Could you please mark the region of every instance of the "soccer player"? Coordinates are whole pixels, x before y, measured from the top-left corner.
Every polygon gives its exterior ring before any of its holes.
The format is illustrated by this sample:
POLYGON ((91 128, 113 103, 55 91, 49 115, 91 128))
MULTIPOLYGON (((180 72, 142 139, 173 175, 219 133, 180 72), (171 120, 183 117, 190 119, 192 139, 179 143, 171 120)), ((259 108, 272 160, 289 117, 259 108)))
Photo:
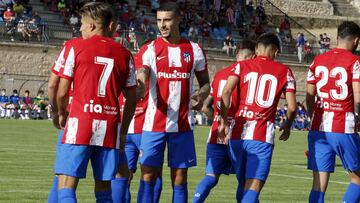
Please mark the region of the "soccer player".
POLYGON ((29 116, 29 109, 30 111, 33 107, 33 102, 31 97, 30 96, 30 92, 29 90, 25 90, 25 94, 24 95, 20 101, 20 109, 23 110, 25 115, 24 116, 22 112, 21 111, 20 115, 22 119, 26 119, 26 120, 30 119, 29 116))
MULTIPOLYGON (((222 140, 218 138, 218 130, 220 119, 220 108, 222 91, 226 83, 228 77, 233 67, 231 66, 218 71, 215 75, 211 85, 210 100, 209 98, 205 101, 212 100, 214 112, 213 121, 208 140, 206 156, 206 174, 197 187, 193 199, 193 203, 204 202, 213 187, 215 187, 221 174, 225 174, 228 175, 233 172, 233 165, 236 165, 236 158, 231 154, 237 154, 236 150, 234 151, 228 146, 224 144, 222 140)), ((248 40, 242 40, 238 46, 237 50, 239 50, 237 56, 237 61, 241 61, 253 58, 255 55, 255 43, 248 40)), ((231 98, 231 106, 228 115, 228 122, 230 123, 235 122, 234 118, 239 104, 239 94, 240 89, 236 88, 232 93, 231 98)), ((238 139, 241 137, 237 136, 231 138, 234 139, 238 139)), ((234 146, 237 142, 233 142, 234 146)), ((234 128, 236 131, 236 124, 234 128)))
POLYGON ((283 132, 279 139, 286 141, 289 137, 292 122, 295 116, 296 107, 295 88, 295 81, 291 70, 286 66, 273 60, 277 55, 280 49, 280 43, 278 37, 275 34, 269 33, 259 36, 256 47, 256 58, 245 61, 238 62, 232 65, 232 72, 228 78, 222 94, 221 115, 221 125, 218 131, 226 144, 230 137, 229 127, 227 118, 231 102, 231 96, 232 92, 237 85, 240 85, 240 105, 236 114, 239 124, 239 129, 237 129, 241 136, 240 149, 238 160, 239 165, 235 167, 239 183, 242 184, 243 175, 245 179, 245 184, 242 197, 237 196, 238 202, 247 203, 254 203, 258 202, 259 194, 266 180, 269 173, 273 149, 275 130, 274 120, 277 107, 281 94, 285 93, 286 100, 288 104, 287 116, 288 118, 285 124, 281 129, 283 132))
POLYGON ((173 202, 187 202, 187 172, 188 168, 196 165, 196 159, 193 130, 194 124, 195 126, 191 109, 200 110, 210 91, 210 86, 206 58, 204 53, 199 45, 180 37, 179 26, 181 19, 179 8, 177 4, 173 2, 168 2, 161 5, 157 12, 157 25, 161 33, 161 37, 142 47, 140 51, 141 54, 142 66, 138 71, 138 84, 145 88, 146 81, 149 81, 149 95, 147 108, 146 110, 140 149, 141 177, 140 185, 138 195, 138 202, 145 203, 153 202, 154 198, 154 186, 164 161, 164 152, 166 144, 168 145, 168 165, 171 169, 171 177, 173 189, 173 202), (193 82, 193 76, 196 76, 200 88, 198 92, 192 96, 193 82))
POLYGON ((319 203, 324 202, 324 197, 327 187, 330 175, 335 170, 335 155, 339 156, 351 179, 350 185, 344 195, 342 202, 349 203, 360 203, 360 152, 359 137, 357 133, 357 129, 359 125, 357 116, 360 114, 360 67, 359 58, 351 53, 356 50, 360 37, 360 27, 354 22, 346 21, 338 26, 337 35, 337 48, 316 57, 310 66, 307 79, 307 94, 306 99, 308 112, 312 119, 311 128, 308 135, 308 169, 313 170, 313 182, 312 189, 309 196, 309 202, 314 203, 319 203))
POLYGON ((19 94, 18 96, 18 92, 15 88, 13 91, 13 93, 9 98, 9 104, 7 105, 8 113, 7 117, 10 118, 12 117, 17 118, 21 112, 22 111, 18 112, 20 105, 19 103, 20 99, 19 94))
POLYGON ((98 202, 112 202, 111 191, 111 180, 115 178, 118 163, 119 153, 118 149, 123 150, 128 126, 134 113, 136 101, 136 93, 135 88, 136 84, 135 71, 131 53, 122 46, 106 36, 111 36, 116 27, 115 13, 111 5, 97 2, 86 3, 80 10, 82 38, 70 48, 60 80, 57 95, 59 122, 60 127, 64 129, 62 152, 59 157, 61 164, 54 172, 59 175, 58 194, 58 202, 76 202, 75 192, 79 179, 86 177, 87 164, 91 159, 95 184, 95 195, 98 202), (122 92, 127 100, 125 106, 121 125, 120 126, 119 105, 118 98, 122 92), (69 114, 67 119, 67 95, 73 81, 73 95, 69 114))

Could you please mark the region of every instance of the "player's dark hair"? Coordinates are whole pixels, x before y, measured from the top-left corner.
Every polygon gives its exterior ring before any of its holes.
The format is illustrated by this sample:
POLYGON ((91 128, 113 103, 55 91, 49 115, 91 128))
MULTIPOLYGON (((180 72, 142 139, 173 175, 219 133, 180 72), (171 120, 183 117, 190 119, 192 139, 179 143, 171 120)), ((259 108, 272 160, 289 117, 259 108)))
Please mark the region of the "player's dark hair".
POLYGON ((43 90, 39 90, 38 93, 39 94, 44 94, 44 91, 43 90))
POLYGON ((26 91, 24 92, 29 94, 31 92, 28 90, 24 90, 26 91))
POLYGON ((1 91, 6 91, 6 89, 1 89, 1 91))
POLYGON ((165 2, 161 4, 160 7, 156 10, 159 11, 169 11, 173 12, 177 15, 180 15, 180 10, 178 4, 175 2, 165 2))
POLYGON ((355 22, 351 21, 345 21, 339 25, 337 31, 338 34, 337 34, 339 38, 343 39, 351 37, 350 38, 360 37, 360 28, 355 22))
POLYGON ((89 17, 92 19, 101 26, 102 30, 103 29, 109 26, 111 22, 117 22, 117 15, 115 11, 111 5, 106 3, 98 2, 90 2, 86 4, 80 9, 79 13, 81 17, 85 17, 83 16, 89 17))
POLYGON ((14 88, 13 93, 17 93, 16 94, 19 92, 15 89, 14 88))
POLYGON ((273 33, 265 33, 261 35, 260 35, 258 39, 257 40, 257 47, 260 44, 265 46, 266 47, 271 46, 278 49, 280 52, 281 47, 280 45, 280 41, 277 35, 273 33))
POLYGON ((249 50, 253 52, 255 51, 255 47, 256 45, 254 41, 253 40, 245 39, 243 40, 238 44, 236 48, 240 51, 240 50, 244 50, 245 49, 249 50))

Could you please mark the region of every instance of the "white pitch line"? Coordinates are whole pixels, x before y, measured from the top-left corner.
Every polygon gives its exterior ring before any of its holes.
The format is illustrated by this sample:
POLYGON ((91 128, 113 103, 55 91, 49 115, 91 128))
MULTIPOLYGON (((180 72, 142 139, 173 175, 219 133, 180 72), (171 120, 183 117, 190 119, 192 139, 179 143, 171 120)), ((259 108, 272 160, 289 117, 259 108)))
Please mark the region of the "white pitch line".
MULTIPOLYGON (((291 178, 300 179, 307 180, 311 180, 313 179, 309 177, 295 176, 282 174, 278 174, 270 173, 270 176, 275 176, 284 177, 291 178)), ((339 181, 334 181, 330 180, 329 182, 331 183, 335 183, 344 185, 348 185, 350 183, 339 181)))

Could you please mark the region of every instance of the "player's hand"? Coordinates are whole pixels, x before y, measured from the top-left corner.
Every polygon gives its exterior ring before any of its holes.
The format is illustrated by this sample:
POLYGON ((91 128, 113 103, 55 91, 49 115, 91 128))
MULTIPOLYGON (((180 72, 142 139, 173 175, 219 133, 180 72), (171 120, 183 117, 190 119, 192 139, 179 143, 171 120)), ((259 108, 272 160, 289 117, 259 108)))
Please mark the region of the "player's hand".
POLYGON ((279 140, 286 141, 288 140, 290 135, 290 130, 291 132, 290 128, 285 128, 283 125, 279 130, 280 132, 283 131, 279 138, 279 140))
POLYGON ((196 94, 191 97, 192 109, 195 110, 200 111, 202 109, 203 105, 203 100, 199 98, 201 97, 198 96, 198 94, 196 94))
POLYGON ((61 129, 60 125, 59 124, 59 117, 57 113, 55 114, 54 112, 52 121, 55 128, 60 129, 61 129))
POLYGON ((221 121, 220 124, 219 128, 218 129, 218 136, 221 141, 225 144, 227 144, 230 138, 229 133, 229 128, 226 122, 221 121))
POLYGON ((67 115, 59 115, 59 127, 62 129, 64 129, 66 125, 67 115))
POLYGON ((146 89, 146 87, 144 83, 141 79, 137 79, 136 97, 137 102, 138 101, 144 98, 146 89))

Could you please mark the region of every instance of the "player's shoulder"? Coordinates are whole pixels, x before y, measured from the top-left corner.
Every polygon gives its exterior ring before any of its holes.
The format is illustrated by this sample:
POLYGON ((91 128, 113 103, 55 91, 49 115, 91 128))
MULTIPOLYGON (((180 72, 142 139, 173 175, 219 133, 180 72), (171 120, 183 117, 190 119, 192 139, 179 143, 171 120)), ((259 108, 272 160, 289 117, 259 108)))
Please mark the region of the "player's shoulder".
POLYGON ((77 44, 82 41, 83 41, 83 38, 81 37, 76 37, 78 38, 74 38, 69 40, 64 43, 64 47, 72 46, 77 44))

